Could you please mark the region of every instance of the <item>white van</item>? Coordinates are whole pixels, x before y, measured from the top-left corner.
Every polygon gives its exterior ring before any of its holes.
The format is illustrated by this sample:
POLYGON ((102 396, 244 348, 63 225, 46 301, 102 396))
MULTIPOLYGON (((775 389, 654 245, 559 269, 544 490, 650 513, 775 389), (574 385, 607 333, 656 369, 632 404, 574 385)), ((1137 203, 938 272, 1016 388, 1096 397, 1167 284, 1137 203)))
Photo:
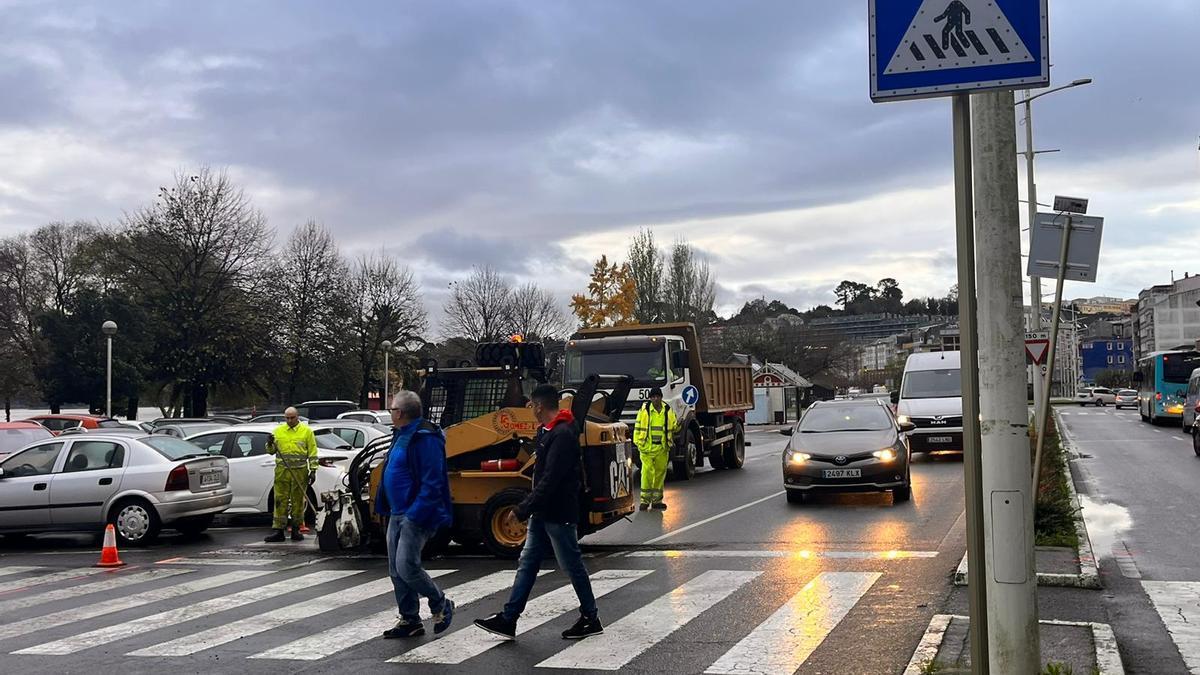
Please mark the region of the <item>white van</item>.
POLYGON ((956 351, 914 353, 908 357, 899 391, 892 394, 897 406, 896 412, 901 422, 909 421, 917 427, 908 436, 912 452, 929 452, 945 450, 961 451, 963 442, 961 377, 960 372, 960 353, 956 351))
POLYGON ((1200 405, 1200 368, 1196 368, 1192 372, 1190 376, 1184 404, 1184 408, 1182 412, 1182 426, 1185 432, 1191 433, 1195 424, 1197 415, 1196 410, 1197 405, 1200 405))

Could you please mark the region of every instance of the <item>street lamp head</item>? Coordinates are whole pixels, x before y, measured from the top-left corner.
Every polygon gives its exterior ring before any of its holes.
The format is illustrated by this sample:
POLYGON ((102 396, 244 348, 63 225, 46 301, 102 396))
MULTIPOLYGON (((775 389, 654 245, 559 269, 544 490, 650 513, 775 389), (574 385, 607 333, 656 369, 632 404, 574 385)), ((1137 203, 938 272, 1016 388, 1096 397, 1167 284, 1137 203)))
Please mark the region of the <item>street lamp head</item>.
POLYGON ((392 341, 384 340, 381 344, 382 349, 385 351, 390 351, 393 345, 392 341))
POLYGON ((112 337, 117 331, 117 325, 114 321, 108 320, 103 323, 101 328, 104 335, 112 337))
POLYGON ((1079 86, 1086 85, 1092 83, 1092 78, 1080 78, 1082 79, 1077 79, 1071 82, 1071 86, 1079 86))

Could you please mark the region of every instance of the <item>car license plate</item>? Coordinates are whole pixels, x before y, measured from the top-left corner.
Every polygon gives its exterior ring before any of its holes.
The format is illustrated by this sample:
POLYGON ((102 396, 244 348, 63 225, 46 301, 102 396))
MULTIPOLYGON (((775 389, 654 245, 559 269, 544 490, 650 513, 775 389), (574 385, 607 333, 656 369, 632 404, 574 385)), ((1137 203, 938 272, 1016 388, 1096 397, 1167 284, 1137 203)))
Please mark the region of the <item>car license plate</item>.
POLYGON ((212 471, 208 472, 200 473, 200 486, 203 487, 216 486, 220 484, 221 480, 221 475, 219 471, 212 471))
POLYGON ((823 470, 823 478, 857 478, 861 477, 861 469, 831 469, 823 470))
POLYGON ((931 443, 950 443, 954 440, 952 436, 929 436, 927 440, 931 443))

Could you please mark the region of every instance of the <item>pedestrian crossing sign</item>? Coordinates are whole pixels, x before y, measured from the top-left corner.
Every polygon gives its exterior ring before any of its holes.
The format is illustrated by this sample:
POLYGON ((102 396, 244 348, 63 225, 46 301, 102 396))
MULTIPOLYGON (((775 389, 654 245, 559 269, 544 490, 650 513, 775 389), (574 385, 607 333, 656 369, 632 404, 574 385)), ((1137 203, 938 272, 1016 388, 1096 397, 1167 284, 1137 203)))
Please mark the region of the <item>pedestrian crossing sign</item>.
POLYGON ((1049 84, 1049 62, 1047 0, 869 0, 870 66, 870 94, 873 102, 929 97, 984 90, 1044 87, 1049 84))

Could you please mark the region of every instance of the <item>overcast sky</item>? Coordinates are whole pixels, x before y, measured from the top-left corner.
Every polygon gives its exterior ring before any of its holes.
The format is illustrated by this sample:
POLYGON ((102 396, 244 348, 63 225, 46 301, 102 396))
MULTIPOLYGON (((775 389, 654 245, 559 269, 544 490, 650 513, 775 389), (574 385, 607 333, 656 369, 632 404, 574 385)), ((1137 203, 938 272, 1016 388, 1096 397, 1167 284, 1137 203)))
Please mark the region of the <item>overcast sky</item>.
MULTIPOLYGON (((591 261, 603 253, 622 258, 629 238, 639 227, 652 227, 664 243, 685 235, 708 255, 720 280, 719 305, 726 314, 753 297, 779 298, 801 307, 833 302, 832 288, 842 279, 898 278, 908 297, 944 293, 955 279, 948 100, 872 104, 868 97, 866 0, 593 0, 535 1, 92 3, 0 0, 0 236, 26 231, 52 220, 116 221, 122 213, 148 203, 176 171, 204 164, 228 169, 270 219, 281 237, 310 217, 329 226, 350 255, 385 245, 415 268, 435 315, 448 282, 482 263, 551 288, 564 297, 583 288, 591 261)), ((1039 200, 1065 194, 1091 198, 1090 212, 1107 217, 1098 283, 1069 285, 1067 296, 1135 296, 1139 289, 1200 268, 1200 1, 1054 0, 1051 4, 1052 79, 1057 84, 1092 76, 1096 83, 1035 102, 1036 145, 1063 151, 1038 157, 1039 200)))

